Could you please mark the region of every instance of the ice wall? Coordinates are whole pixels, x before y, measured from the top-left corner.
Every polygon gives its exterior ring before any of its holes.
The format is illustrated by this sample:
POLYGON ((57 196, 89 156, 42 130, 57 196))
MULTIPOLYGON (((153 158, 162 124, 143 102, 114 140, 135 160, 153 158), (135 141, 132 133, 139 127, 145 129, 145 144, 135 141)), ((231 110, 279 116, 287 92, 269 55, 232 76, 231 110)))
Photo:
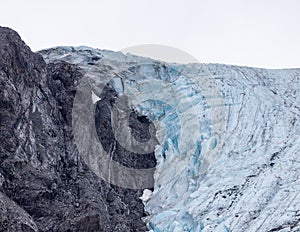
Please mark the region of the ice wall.
POLYGON ((55 48, 46 55, 50 60, 61 59, 78 64, 94 81, 95 85, 106 82, 115 88, 120 96, 127 96, 135 110, 151 119, 158 130, 156 136, 159 142, 155 149, 157 162, 154 191, 145 207, 149 214, 145 219, 150 229, 156 232, 213 231, 300 231, 300 213, 300 183, 299 179, 300 161, 299 157, 300 145, 299 135, 300 123, 300 70, 270 70, 214 64, 203 65, 199 64, 184 65, 163 63, 144 58, 81 47, 75 48, 55 48))

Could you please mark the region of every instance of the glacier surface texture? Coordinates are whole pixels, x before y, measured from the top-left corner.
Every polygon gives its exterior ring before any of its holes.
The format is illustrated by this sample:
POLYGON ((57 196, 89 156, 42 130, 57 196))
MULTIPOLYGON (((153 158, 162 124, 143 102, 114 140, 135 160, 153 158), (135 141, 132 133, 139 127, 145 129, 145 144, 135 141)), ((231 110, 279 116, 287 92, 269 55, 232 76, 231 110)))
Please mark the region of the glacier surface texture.
MULTIPOLYGON (((144 218, 149 229, 155 232, 210 231, 254 231, 300 231, 300 103, 300 69, 272 70, 215 64, 172 64, 135 56, 84 47, 58 47, 40 52, 48 63, 62 60, 78 65, 81 69, 92 81, 92 100, 96 102, 101 98, 98 91, 104 83, 109 84, 120 97, 126 97, 131 108, 152 121, 156 129, 157 144, 154 148, 157 164, 154 174, 154 191, 147 190, 144 199, 145 208, 149 215, 144 218)), ((123 141, 125 147, 128 143, 127 138, 123 141)))

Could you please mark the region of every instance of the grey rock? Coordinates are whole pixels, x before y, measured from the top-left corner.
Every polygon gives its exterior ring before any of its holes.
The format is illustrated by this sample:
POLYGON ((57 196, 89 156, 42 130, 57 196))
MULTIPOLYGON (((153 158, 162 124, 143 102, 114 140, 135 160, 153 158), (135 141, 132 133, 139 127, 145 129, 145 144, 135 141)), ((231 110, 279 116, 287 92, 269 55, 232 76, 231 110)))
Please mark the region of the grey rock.
MULTIPOLYGON (((40 54, 33 53, 16 32, 8 28, 0 27, 0 158, 1 190, 0 201, 0 213, 1 219, 0 230, 5 231, 146 231, 145 223, 141 219, 145 214, 142 202, 137 198, 142 195, 142 190, 134 190, 117 187, 105 182, 92 172, 79 155, 74 141, 72 127, 72 107, 78 81, 82 77, 84 72, 76 65, 64 61, 46 62, 40 54)), ((155 159, 154 155, 145 156, 139 159, 130 158, 130 154, 120 148, 114 155, 115 159, 128 165, 147 166, 155 166, 155 159)), ((107 91, 107 97, 98 102, 98 112, 104 113, 96 115, 96 123, 100 120, 100 124, 107 120, 104 116, 109 114, 111 98, 107 91)), ((133 113, 131 120, 137 137, 147 135, 147 121, 142 121, 133 113)), ((104 146, 108 147, 115 143, 112 137, 102 142, 104 146)))
POLYGON ((0 219, 1 217, 0 225, 1 231, 22 231, 31 232, 38 231, 38 229, 31 216, 24 210, 2 193, 0 193, 0 219))

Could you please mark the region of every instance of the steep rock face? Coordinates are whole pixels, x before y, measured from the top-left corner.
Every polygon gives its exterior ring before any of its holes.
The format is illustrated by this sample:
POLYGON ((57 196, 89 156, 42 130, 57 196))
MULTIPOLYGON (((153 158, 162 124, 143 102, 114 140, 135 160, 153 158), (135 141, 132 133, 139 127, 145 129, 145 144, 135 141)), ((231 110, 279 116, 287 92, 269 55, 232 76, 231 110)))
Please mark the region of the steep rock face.
MULTIPOLYGON (((131 190, 113 186, 102 180, 87 167, 79 155, 73 140, 71 113, 78 80, 83 76, 83 72, 75 65, 63 61, 59 61, 46 64, 41 55, 33 53, 29 49, 15 32, 7 28, 0 28, 0 82, 1 86, 0 107, 0 125, 1 129, 0 146, 1 199, 1 214, 6 216, 1 219, 2 226, 0 230, 11 231, 145 231, 145 224, 141 219, 144 215, 142 202, 137 198, 142 194, 140 190, 131 190), (16 212, 4 213, 12 209, 16 212)), ((155 163, 155 157, 140 162, 155 163)), ((103 104, 109 105, 111 98, 107 97, 103 104)), ((144 129, 146 134, 146 127, 138 127, 144 129)), ((107 108, 102 110, 108 111, 111 109, 107 108)))

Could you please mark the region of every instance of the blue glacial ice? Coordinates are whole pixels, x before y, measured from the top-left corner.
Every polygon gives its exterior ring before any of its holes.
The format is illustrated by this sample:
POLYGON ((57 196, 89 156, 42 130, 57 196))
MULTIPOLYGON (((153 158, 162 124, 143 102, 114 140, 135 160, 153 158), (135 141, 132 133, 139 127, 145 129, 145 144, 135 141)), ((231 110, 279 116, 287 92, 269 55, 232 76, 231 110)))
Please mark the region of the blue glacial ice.
POLYGON ((157 129, 156 136, 159 142, 155 149, 157 164, 154 176, 155 180, 154 192, 144 205, 150 216, 145 217, 149 230, 156 232, 177 232, 188 231, 192 232, 227 231, 269 231, 278 227, 278 231, 300 231, 300 180, 299 176, 300 164, 300 69, 280 70, 271 70, 215 64, 169 64, 145 58, 88 48, 76 48, 60 47, 45 58, 50 59, 60 59, 79 64, 83 71, 88 71, 96 84, 104 80, 110 83, 120 95, 125 95, 130 98, 133 108, 153 121, 157 129), (98 64, 89 65, 88 60, 95 56, 99 57, 98 64), (106 61, 102 57, 109 57, 106 61))

